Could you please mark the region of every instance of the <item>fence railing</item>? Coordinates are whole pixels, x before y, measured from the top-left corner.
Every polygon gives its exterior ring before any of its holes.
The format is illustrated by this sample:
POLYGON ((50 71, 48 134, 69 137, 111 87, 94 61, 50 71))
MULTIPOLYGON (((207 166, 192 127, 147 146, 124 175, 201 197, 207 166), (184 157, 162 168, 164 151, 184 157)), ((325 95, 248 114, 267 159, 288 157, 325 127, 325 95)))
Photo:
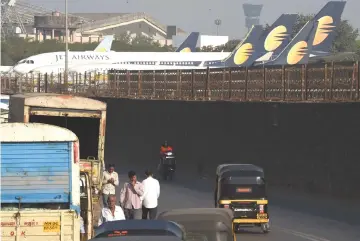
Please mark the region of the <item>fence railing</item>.
POLYGON ((85 96, 96 96, 122 98, 174 100, 203 100, 214 101, 218 100, 233 101, 275 101, 298 102, 327 102, 346 101, 351 102, 360 100, 359 89, 359 62, 342 62, 340 63, 314 64, 297 66, 293 67, 285 66, 265 68, 261 67, 251 68, 235 68, 192 70, 148 71, 119 71, 115 70, 102 73, 81 73, 71 74, 66 82, 61 74, 29 75, 19 77, 8 75, 1 76, 1 89, 3 94, 10 94, 22 92, 39 92, 66 93, 85 96))

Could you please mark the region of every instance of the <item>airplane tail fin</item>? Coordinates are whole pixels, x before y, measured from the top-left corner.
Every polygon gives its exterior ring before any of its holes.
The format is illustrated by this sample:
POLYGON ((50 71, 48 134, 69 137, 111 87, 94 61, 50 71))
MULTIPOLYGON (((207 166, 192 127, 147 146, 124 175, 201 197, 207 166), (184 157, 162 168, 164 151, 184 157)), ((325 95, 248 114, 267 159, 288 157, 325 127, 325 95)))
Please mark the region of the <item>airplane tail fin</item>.
POLYGON ((199 36, 199 32, 192 32, 184 41, 175 51, 176 52, 194 52, 196 51, 196 47, 198 40, 199 36))
POLYGON ((288 65, 303 64, 307 64, 309 59, 310 52, 312 51, 312 44, 314 40, 318 27, 319 23, 318 21, 310 21, 303 26, 303 27, 287 46, 283 50, 274 60, 265 63, 265 65, 288 65))
POLYGON ((344 1, 330 1, 325 5, 313 19, 315 21, 319 21, 319 28, 318 28, 313 42, 313 46, 312 51, 315 52, 330 52, 332 47, 333 41, 336 36, 335 29, 340 24, 341 20, 341 16, 343 12, 346 2, 344 1))
POLYGON ((100 43, 95 49, 94 52, 110 52, 111 50, 112 43, 114 39, 114 36, 112 35, 106 35, 108 36, 104 36, 104 38, 100 43))
POLYGON ((291 34, 292 32, 298 16, 297 14, 282 14, 271 26, 270 28, 264 31, 260 38, 260 44, 262 44, 261 49, 259 49, 259 54, 261 54, 259 57, 271 51, 273 56, 277 56, 289 43, 291 38, 291 34))
POLYGON ((232 52, 229 57, 228 57, 222 61, 226 67, 238 67, 242 66, 246 67, 250 66, 255 62, 256 58, 256 56, 254 56, 255 52, 258 51, 258 47, 260 43, 259 41, 259 37, 260 37, 263 31, 263 27, 260 25, 253 25, 252 27, 242 42, 240 42, 232 52))

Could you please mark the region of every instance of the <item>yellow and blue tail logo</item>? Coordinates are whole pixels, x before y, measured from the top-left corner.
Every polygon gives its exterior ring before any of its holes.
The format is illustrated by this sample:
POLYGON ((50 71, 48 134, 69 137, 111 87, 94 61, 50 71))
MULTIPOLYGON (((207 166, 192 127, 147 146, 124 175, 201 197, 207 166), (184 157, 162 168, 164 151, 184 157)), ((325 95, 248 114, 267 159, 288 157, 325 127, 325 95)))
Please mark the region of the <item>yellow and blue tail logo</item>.
POLYGON ((331 49, 336 33, 335 31, 337 26, 341 23, 341 17, 346 4, 346 1, 330 1, 325 5, 313 19, 313 21, 318 21, 318 26, 313 43, 312 52, 319 52, 324 53, 331 52, 331 49))
POLYGON ((313 45, 312 44, 315 38, 316 33, 319 25, 318 21, 309 21, 299 32, 285 48, 274 60, 265 63, 265 65, 286 65, 307 64, 311 50, 313 45))
POLYGON ((95 49, 94 52, 110 52, 111 50, 112 43, 114 39, 114 36, 112 35, 107 35, 109 36, 104 36, 104 38, 100 43, 95 49))
POLYGON ((176 52, 195 52, 199 36, 199 32, 192 32, 184 41, 175 51, 176 52))

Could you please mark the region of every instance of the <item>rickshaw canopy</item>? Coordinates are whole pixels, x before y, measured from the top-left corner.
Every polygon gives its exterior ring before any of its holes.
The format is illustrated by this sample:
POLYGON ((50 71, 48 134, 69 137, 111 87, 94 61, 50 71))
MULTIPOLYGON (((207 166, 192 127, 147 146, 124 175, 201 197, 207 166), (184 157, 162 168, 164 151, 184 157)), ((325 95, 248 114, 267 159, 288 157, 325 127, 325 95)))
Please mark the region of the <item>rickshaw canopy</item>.
POLYGON ((232 210, 227 209, 209 208, 192 208, 188 209, 178 209, 162 212, 158 217, 158 219, 163 220, 170 220, 178 223, 184 227, 186 233, 187 239, 204 240, 210 241, 214 240, 219 241, 233 240, 234 236, 232 226, 233 214, 232 210), (217 233, 227 234, 220 236, 217 233), (219 237, 227 237, 225 238, 217 238, 219 237))

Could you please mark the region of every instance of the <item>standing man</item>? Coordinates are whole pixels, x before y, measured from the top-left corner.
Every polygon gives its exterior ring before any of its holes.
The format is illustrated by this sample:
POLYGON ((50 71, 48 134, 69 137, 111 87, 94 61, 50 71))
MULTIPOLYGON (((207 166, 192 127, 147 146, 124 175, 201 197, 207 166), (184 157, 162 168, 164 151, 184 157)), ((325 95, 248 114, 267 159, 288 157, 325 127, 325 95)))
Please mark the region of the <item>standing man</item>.
POLYGON ((103 203, 103 207, 107 207, 107 202, 109 194, 110 195, 115 195, 115 187, 119 185, 119 182, 118 175, 114 170, 114 165, 112 164, 110 164, 107 171, 104 171, 103 178, 103 186, 102 191, 103 203))
POLYGON ((120 201, 121 205, 124 209, 126 219, 142 219, 142 213, 141 215, 142 208, 142 204, 140 198, 143 194, 143 184, 137 181, 136 173, 133 171, 128 172, 129 182, 125 183, 124 186, 121 191, 120 197, 120 201))
POLYGON ((149 219, 155 219, 157 214, 158 199, 160 195, 160 186, 159 181, 153 178, 153 174, 151 171, 147 170, 145 174, 147 178, 142 182, 144 189, 144 193, 141 197, 142 202, 142 219, 147 219, 149 213, 149 219))
POLYGON ((107 207, 103 207, 101 213, 101 215, 98 222, 98 226, 99 226, 106 222, 121 220, 125 220, 125 216, 123 211, 121 207, 116 205, 116 196, 111 194, 108 196, 107 204, 108 203, 107 207))

